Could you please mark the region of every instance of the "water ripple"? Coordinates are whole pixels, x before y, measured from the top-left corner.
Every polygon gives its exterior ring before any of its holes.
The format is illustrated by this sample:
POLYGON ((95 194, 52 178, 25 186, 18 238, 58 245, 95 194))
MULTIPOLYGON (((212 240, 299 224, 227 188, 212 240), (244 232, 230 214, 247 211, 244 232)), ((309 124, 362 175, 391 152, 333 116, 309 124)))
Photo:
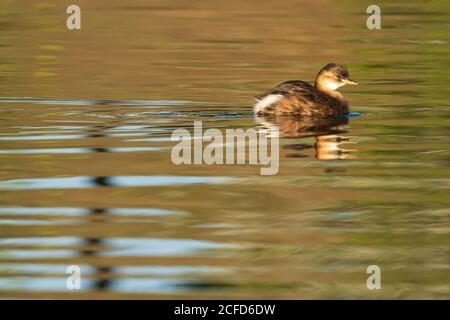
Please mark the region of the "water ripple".
POLYGON ((236 182, 236 178, 224 177, 192 176, 124 176, 102 177, 88 177, 76 176, 78 177, 54 178, 36 178, 24 179, 6 180, 0 181, 0 190, 33 190, 56 189, 90 188, 103 187, 147 187, 184 185, 201 184, 224 184, 236 182))

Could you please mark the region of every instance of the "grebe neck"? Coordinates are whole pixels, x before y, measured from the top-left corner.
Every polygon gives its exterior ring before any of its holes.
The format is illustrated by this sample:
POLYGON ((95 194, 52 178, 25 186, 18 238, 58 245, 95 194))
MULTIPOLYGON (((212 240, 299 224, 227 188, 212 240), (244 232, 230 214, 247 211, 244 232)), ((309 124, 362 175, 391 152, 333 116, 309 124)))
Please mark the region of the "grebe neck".
POLYGON ((324 76, 326 77, 317 76, 316 80, 314 85, 316 89, 317 90, 326 95, 336 99, 340 101, 345 102, 345 99, 342 94, 339 91, 335 90, 343 85, 337 82, 333 79, 329 77, 324 76))

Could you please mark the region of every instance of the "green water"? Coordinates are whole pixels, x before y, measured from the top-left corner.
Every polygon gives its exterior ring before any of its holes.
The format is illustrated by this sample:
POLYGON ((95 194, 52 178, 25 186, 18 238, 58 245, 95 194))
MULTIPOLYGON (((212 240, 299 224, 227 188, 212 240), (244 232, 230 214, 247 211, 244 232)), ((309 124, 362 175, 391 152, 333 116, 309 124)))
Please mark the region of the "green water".
POLYGON ((449 43, 449 3, 442 1, 377 2, 382 11, 382 30, 366 29, 366 5, 358 1, 292 1, 275 2, 247 1, 131 1, 77 1, 82 11, 82 30, 69 32, 65 26, 66 6, 52 1, 21 2, 2 0, 0 10, 0 298, 339 298, 449 298, 449 142, 450 138, 449 43), (171 160, 171 132, 178 127, 192 129, 194 120, 202 120, 204 128, 258 128, 269 124, 251 116, 252 96, 290 78, 312 81, 317 71, 329 61, 344 64, 359 85, 340 90, 350 102, 351 111, 362 114, 337 124, 318 127, 295 118, 268 122, 281 128, 279 174, 261 177, 258 165, 174 165, 171 160), (77 264, 82 270, 82 290, 71 291, 66 288, 66 267, 77 264), (381 290, 369 290, 366 285, 368 265, 378 265, 381 270, 381 290))

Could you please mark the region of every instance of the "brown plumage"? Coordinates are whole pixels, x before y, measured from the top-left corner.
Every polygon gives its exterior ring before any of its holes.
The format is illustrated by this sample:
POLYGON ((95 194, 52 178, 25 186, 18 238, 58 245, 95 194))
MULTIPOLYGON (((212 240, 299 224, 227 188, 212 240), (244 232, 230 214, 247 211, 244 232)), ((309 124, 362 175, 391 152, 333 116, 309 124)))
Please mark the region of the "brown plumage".
POLYGON ((345 114, 349 112, 349 108, 347 100, 336 89, 346 84, 351 84, 355 85, 357 83, 350 79, 348 71, 343 67, 334 63, 330 63, 320 70, 316 78, 314 86, 306 82, 297 80, 293 80, 282 83, 271 90, 255 98, 258 100, 254 107, 254 112, 259 115, 290 115, 320 117, 326 117, 345 114))

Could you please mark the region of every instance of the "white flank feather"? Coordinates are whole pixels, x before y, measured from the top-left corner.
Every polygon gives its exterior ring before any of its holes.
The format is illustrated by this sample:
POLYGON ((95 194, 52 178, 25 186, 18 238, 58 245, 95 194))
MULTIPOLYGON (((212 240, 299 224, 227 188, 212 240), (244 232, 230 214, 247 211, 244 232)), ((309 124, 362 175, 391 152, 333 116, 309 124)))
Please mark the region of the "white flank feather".
POLYGON ((278 102, 284 96, 277 94, 270 94, 257 102, 253 107, 254 113, 258 113, 265 109, 266 108, 278 102))

